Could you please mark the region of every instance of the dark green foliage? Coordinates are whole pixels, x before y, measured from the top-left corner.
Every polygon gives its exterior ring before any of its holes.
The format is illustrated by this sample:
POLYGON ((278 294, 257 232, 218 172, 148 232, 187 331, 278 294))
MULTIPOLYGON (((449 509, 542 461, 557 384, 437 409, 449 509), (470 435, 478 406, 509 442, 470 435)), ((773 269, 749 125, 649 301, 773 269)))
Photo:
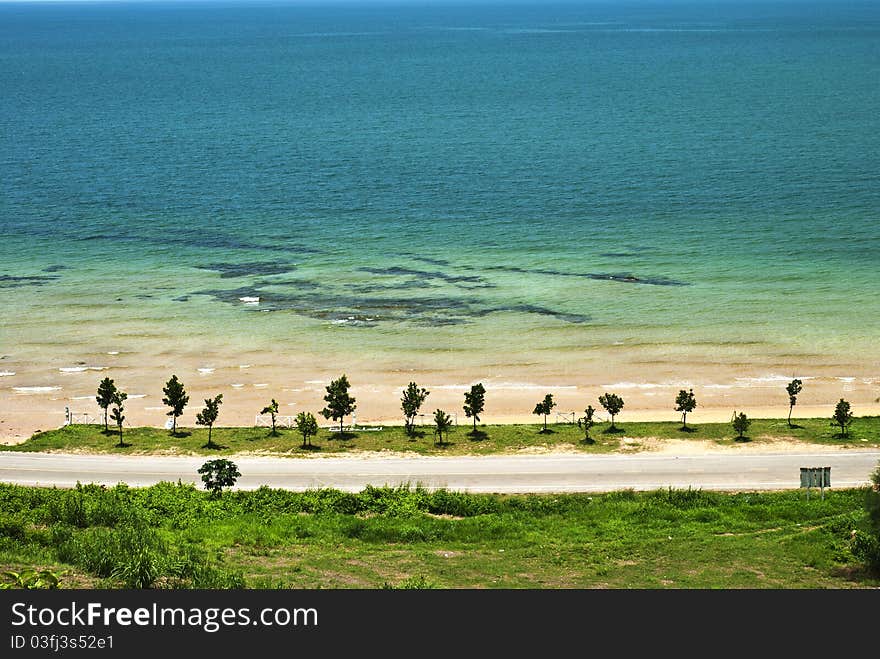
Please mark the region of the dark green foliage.
POLYGON ((278 434, 276 430, 276 418, 279 411, 279 405, 277 401, 273 398, 269 404, 261 410, 260 414, 271 414, 272 426, 271 435, 275 436, 278 434))
POLYGON ((295 423, 297 430, 303 435, 303 447, 312 446, 310 438, 318 433, 319 427, 316 419, 312 413, 308 412, 298 412, 295 423))
POLYGON ((841 436, 846 437, 848 433, 848 428, 851 423, 853 418, 850 403, 841 398, 837 404, 832 419, 832 425, 838 425, 841 429, 841 436))
POLYGON ((543 415, 544 419, 543 424, 543 431, 547 432, 547 417, 556 405, 552 395, 552 394, 547 393, 543 400, 537 403, 532 413, 538 415, 543 415))
POLYGON ((470 391, 464 393, 465 402, 463 406, 465 413, 468 418, 473 418, 473 430, 476 431, 476 423, 480 420, 479 415, 483 412, 485 404, 485 395, 486 391, 482 383, 472 385, 470 391))
POLYGON ((407 434, 412 435, 414 428, 414 420, 421 406, 430 392, 426 388, 421 388, 414 382, 410 382, 404 391, 401 400, 401 406, 405 419, 405 430, 407 434))
POLYGON ((448 433, 452 426, 452 421, 450 416, 442 410, 438 409, 434 412, 435 433, 438 437, 438 443, 442 446, 444 442, 443 438, 445 433, 448 433))
POLYGON ((110 418, 117 424, 119 437, 119 447, 123 447, 123 423, 125 419, 124 412, 124 402, 127 398, 127 393, 118 390, 113 394, 112 407, 110 414, 110 418))
POLYGON ((196 424, 200 425, 207 426, 209 431, 207 447, 212 449, 212 428, 218 417, 219 413, 219 407, 222 402, 222 394, 218 394, 214 399, 205 399, 205 408, 197 414, 196 424))
POLYGON ((687 413, 691 412, 696 408, 697 404, 692 388, 688 391, 680 390, 676 398, 675 405, 676 403, 675 411, 682 412, 682 429, 687 430, 686 417, 687 413))
POLYGON ((615 429, 615 416, 620 413, 624 406, 624 400, 618 395, 606 392, 597 399, 604 409, 608 412, 611 417, 611 429, 615 429))
POLYGON ((868 516, 863 527, 851 530, 851 550, 853 555, 865 563, 875 573, 880 574, 880 464, 870 475, 872 486, 867 490, 865 500, 865 510, 868 516))
POLYGON ((747 418, 746 414, 742 412, 738 414, 734 411, 732 422, 733 428, 738 434, 738 438, 741 440, 751 424, 751 420, 747 418))
POLYGON ((178 379, 176 375, 173 374, 163 389, 165 396, 162 400, 163 404, 172 408, 167 415, 172 417, 173 423, 171 431, 173 435, 176 431, 176 422, 178 417, 182 415, 184 409, 189 401, 189 397, 186 393, 183 385, 178 379))
POLYGON ((797 396, 802 390, 802 381, 799 379, 794 379, 786 386, 786 390, 789 396, 790 404, 790 408, 788 418, 788 424, 791 428, 791 417, 793 409, 797 401, 797 396))
POLYGON ((327 393, 325 394, 324 399, 327 405, 321 412, 322 416, 328 419, 339 420, 340 425, 339 430, 341 434, 343 430, 343 421, 344 417, 353 413, 356 408, 355 398, 351 396, 348 392, 350 385, 345 373, 339 378, 334 380, 325 388, 327 393))
POLYGON ((225 459, 216 459, 205 462, 198 470, 206 489, 210 490, 214 496, 220 496, 224 487, 232 487, 241 474, 234 463, 225 459))
POLYGON ((584 441, 588 442, 592 442, 589 432, 591 428, 595 425, 594 416, 596 410, 589 404, 588 407, 584 410, 585 416, 578 419, 578 426, 583 429, 585 434, 584 441))
POLYGON ((113 380, 106 376, 100 383, 97 392, 96 401, 100 408, 104 410, 105 431, 109 429, 108 422, 108 408, 113 402, 117 390, 113 380))
POLYGON ((15 540, 22 540, 25 536, 26 525, 24 521, 16 516, 12 516, 0 513, 0 538, 7 538, 15 540))

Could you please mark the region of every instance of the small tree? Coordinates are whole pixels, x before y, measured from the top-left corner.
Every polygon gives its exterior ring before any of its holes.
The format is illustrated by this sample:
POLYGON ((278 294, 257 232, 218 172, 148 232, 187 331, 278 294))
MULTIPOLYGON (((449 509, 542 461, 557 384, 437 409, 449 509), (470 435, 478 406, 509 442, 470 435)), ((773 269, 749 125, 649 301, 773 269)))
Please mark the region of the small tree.
POLYGON ((797 396, 802 390, 802 381, 799 379, 794 379, 787 385, 786 390, 789 396, 790 408, 788 418, 788 423, 789 427, 792 427, 791 419, 793 408, 796 404, 797 400, 797 396))
POLYGON ((611 424, 610 429, 615 430, 615 416, 620 413, 624 406, 624 401, 620 396, 606 392, 605 394, 599 397, 599 401, 603 408, 608 412, 611 417, 611 424))
POLYGON ((547 432, 547 416, 551 413, 552 409, 556 404, 553 400, 552 394, 546 394, 543 400, 536 404, 533 414, 544 416, 543 427, 543 432, 547 432))
POLYGON ((303 435, 303 449, 307 446, 312 446, 310 439, 311 436, 315 436, 319 429, 317 420, 311 412, 298 412, 295 422, 297 430, 303 435))
POLYGON ((276 417, 279 411, 279 405, 277 401, 273 398, 269 404, 261 410, 260 414, 270 414, 271 416, 272 427, 271 434, 272 436, 276 436, 278 434, 276 430, 276 417))
POLYGON ((212 442, 212 428, 218 417, 219 413, 219 407, 222 402, 222 393, 217 395, 214 399, 205 399, 205 407, 201 412, 197 413, 196 424, 208 427, 209 432, 207 448, 215 448, 212 442))
POLYGON ((237 478, 242 475, 234 463, 226 459, 215 459, 205 462, 198 470, 199 473, 206 489, 211 491, 212 497, 219 497, 222 493, 223 487, 231 487, 235 485, 237 478))
POLYGON ((178 417, 182 415, 184 409, 189 401, 189 396, 187 395, 183 385, 178 379, 176 375, 173 374, 163 389, 165 396, 162 400, 163 404, 171 407, 171 411, 167 412, 167 416, 171 416, 173 420, 171 434, 176 434, 176 421, 178 417))
POLYGON ((841 398, 837 404, 832 419, 832 425, 837 425, 841 427, 841 436, 846 437, 848 433, 847 428, 851 423, 853 418, 850 403, 841 398))
POLYGON ((742 412, 738 414, 734 411, 732 422, 733 428, 738 434, 738 439, 742 439, 744 434, 748 429, 751 424, 751 420, 747 418, 746 414, 742 412))
POLYGON ((444 433, 448 433, 452 426, 452 421, 450 416, 442 410, 438 409, 434 412, 435 433, 439 438, 439 445, 443 446, 443 437, 444 433))
POLYGON ((686 421, 686 417, 687 413, 691 412, 696 408, 697 404, 692 388, 688 391, 680 390, 675 401, 676 405, 675 410, 682 413, 682 430, 687 430, 686 421))
POLYGON ((485 403, 485 389, 481 382, 477 384, 472 385, 470 391, 464 393, 465 402, 463 408, 467 417, 473 419, 473 432, 476 433, 476 423, 480 420, 479 415, 483 412, 485 403))
POLYGON ((320 413, 327 419, 339 420, 341 433, 343 429, 343 420, 345 416, 353 413, 356 408, 355 399, 349 395, 348 391, 350 384, 344 373, 339 379, 334 380, 325 388, 327 392, 323 399, 327 402, 327 406, 320 413))
POLYGON ((412 435, 414 431, 414 419, 423 403, 430 392, 424 388, 420 388, 415 382, 410 382, 404 391, 401 400, 401 407, 405 417, 405 430, 408 435, 412 435))
POLYGON ((104 410, 105 431, 109 430, 108 421, 108 408, 113 402, 117 390, 113 380, 106 376, 100 383, 97 390, 96 401, 100 408, 104 410))
POLYGON ((124 402, 127 398, 127 393, 118 390, 113 394, 112 405, 112 409, 110 413, 110 417, 117 425, 119 436, 119 447, 123 447, 123 423, 125 419, 124 412, 124 402))
POLYGON ((578 419, 578 426, 584 429, 585 435, 584 441, 592 442, 589 433, 591 427, 596 424, 593 418, 596 410, 589 404, 588 407, 584 410, 585 416, 578 419))

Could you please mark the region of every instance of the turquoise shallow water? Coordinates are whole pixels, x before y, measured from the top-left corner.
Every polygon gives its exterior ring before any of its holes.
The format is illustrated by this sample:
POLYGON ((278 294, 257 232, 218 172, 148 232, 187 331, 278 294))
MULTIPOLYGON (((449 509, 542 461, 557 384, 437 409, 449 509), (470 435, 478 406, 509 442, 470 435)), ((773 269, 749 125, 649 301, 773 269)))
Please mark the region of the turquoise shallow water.
POLYGON ((840 375, 876 371, 880 232, 880 7, 875 3, 794 2, 635 4, 305 7, 280 4, 163 4, 35 5, 0 4, 0 299, 4 310, 0 342, 10 370, 38 370, 111 350, 140 354, 146 363, 273 352, 280 361, 339 354, 377 372, 414 366, 454 375, 509 368, 528 380, 593 370, 602 380, 655 379, 721 365, 743 375, 823 366, 840 375))

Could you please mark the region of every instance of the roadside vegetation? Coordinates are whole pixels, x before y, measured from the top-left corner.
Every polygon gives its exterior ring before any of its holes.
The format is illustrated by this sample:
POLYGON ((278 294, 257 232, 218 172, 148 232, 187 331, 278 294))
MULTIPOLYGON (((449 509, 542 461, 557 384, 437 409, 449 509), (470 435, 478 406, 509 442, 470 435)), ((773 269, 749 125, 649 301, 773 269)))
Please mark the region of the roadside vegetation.
POLYGON ((52 587, 53 575, 59 588, 540 588, 872 588, 880 586, 880 578, 855 551, 857 542, 873 536, 865 502, 872 489, 829 490, 823 498, 806 499, 802 491, 732 494, 695 490, 621 491, 607 494, 525 495, 486 495, 410 487, 365 489, 357 493, 326 489, 298 493, 264 487, 254 491, 204 491, 190 484, 161 483, 148 488, 81 486, 67 490, 0 484, 0 572, 10 573, 0 581, 11 587, 52 587))
POLYGON ((576 423, 549 423, 545 432, 543 424, 478 425, 475 432, 470 424, 444 427, 440 442, 434 425, 412 426, 410 433, 403 425, 385 427, 380 430, 330 430, 303 418, 307 426, 290 428, 277 427, 275 433, 264 427, 222 427, 178 428, 173 435, 164 429, 148 427, 126 427, 124 443, 120 446, 118 429, 105 430, 102 425, 72 425, 35 434, 24 443, 0 448, 15 451, 72 451, 125 454, 157 453, 196 455, 227 455, 252 452, 284 456, 324 455, 376 451, 389 451, 428 455, 482 455, 530 450, 582 451, 588 454, 643 450, 656 440, 676 440, 708 443, 714 446, 770 444, 776 441, 795 441, 832 446, 871 448, 880 447, 880 417, 860 417, 849 419, 845 435, 826 418, 800 419, 791 428, 787 419, 748 419, 748 435, 741 438, 732 423, 689 423, 685 432, 679 422, 618 422, 613 430, 608 422, 596 423, 590 414, 589 429, 585 434, 583 417, 576 423))

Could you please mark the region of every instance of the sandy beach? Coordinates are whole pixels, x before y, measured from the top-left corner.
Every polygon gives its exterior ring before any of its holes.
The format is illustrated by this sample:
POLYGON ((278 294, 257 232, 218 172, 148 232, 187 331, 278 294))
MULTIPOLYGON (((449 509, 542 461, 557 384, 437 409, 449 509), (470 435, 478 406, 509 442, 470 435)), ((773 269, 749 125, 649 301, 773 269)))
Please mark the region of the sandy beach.
MULTIPOLYGON (((558 401, 550 422, 578 417, 588 404, 597 409, 599 419, 606 419, 597 397, 607 391, 622 396, 626 402, 618 421, 673 421, 680 418, 673 405, 678 390, 693 388, 699 407, 687 417, 692 423, 729 421, 734 410, 743 411, 753 418, 787 417, 788 401, 785 386, 791 378, 767 369, 759 371, 714 367, 720 376, 712 380, 654 379, 632 371, 613 377, 579 376, 571 372, 545 373, 511 367, 497 367, 492 377, 482 377, 464 367, 460 377, 447 371, 379 371, 362 362, 349 369, 316 369, 313 365, 281 366, 265 363, 265 355, 247 355, 245 359, 195 360, 183 356, 173 359, 173 367, 167 363, 143 364, 133 355, 104 355, 102 360, 91 354, 84 365, 8 364, 0 377, 0 442, 8 445, 24 441, 36 431, 61 427, 68 407, 78 421, 100 423, 103 415, 94 398, 100 379, 110 377, 129 395, 125 405, 126 425, 163 427, 168 409, 162 403, 162 388, 172 372, 179 376, 191 398, 178 426, 195 426, 195 417, 207 398, 223 393, 218 425, 254 426, 256 414, 273 398, 278 401, 282 418, 304 411, 314 412, 323 426, 331 423, 320 416, 326 385, 344 371, 352 385, 350 392, 357 400, 355 419, 358 424, 402 424, 400 401, 402 390, 411 379, 430 391, 420 422, 427 423, 437 407, 457 416, 458 424, 470 423, 462 411, 463 395, 472 383, 482 382, 486 389, 486 407, 481 423, 536 423, 532 408, 548 392, 558 401)), ((804 384, 793 417, 830 417, 839 397, 850 401, 856 416, 880 415, 880 387, 871 376, 826 374, 802 377, 804 384)), ((343 363, 344 359, 327 358, 326 363, 343 363)))

